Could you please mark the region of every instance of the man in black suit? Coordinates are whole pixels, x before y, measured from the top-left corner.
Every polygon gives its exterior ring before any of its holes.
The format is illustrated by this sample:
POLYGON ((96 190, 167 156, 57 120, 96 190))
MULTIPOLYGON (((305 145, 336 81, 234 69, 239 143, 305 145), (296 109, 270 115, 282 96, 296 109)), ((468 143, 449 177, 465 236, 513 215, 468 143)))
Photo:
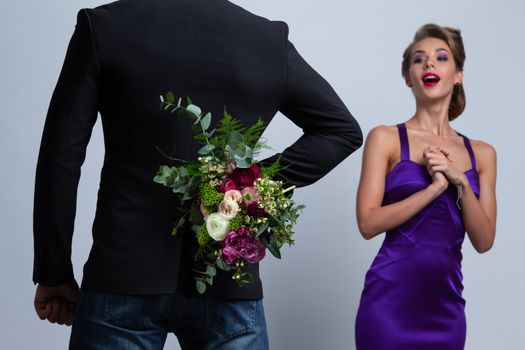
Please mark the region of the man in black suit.
MULTIPOLYGON (((216 116, 221 115, 225 105, 231 114, 248 125, 260 117, 267 125, 279 110, 302 129, 304 134, 281 153, 281 162, 286 168, 278 174, 281 180, 299 187, 309 185, 326 174, 361 145, 362 135, 358 124, 327 82, 306 63, 288 40, 288 29, 285 23, 272 21, 256 16, 225 0, 121 0, 98 8, 81 10, 48 111, 37 166, 34 211, 34 231, 35 253, 33 281, 38 284, 34 305, 40 318, 62 324, 73 324, 70 349, 162 349, 167 332, 175 332, 183 349, 267 349, 268 345, 262 302, 262 287, 256 264, 249 270, 255 277, 254 283, 240 290, 228 274, 219 275, 203 297, 197 295, 191 276, 191 234, 169 235, 177 217, 178 200, 169 190, 151 181, 159 166, 168 162, 158 148, 180 159, 195 160, 198 147, 191 135, 191 121, 159 110, 158 96, 170 89, 180 96, 188 96, 216 116), (75 282, 71 260, 71 245, 75 215, 77 187, 86 150, 98 113, 101 117, 104 134, 105 152, 93 230, 93 245, 84 269, 81 292, 75 282)), ((262 162, 269 165, 276 155, 262 162)))

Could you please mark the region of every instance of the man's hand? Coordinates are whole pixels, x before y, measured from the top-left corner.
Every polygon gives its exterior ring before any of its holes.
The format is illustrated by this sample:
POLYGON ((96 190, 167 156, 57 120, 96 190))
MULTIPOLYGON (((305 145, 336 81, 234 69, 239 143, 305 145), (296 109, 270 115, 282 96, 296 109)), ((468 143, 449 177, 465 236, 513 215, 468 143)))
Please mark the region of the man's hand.
POLYGON ((34 303, 35 310, 41 320, 47 320, 52 323, 64 324, 69 326, 72 324, 75 312, 76 305, 80 298, 79 288, 75 281, 58 286, 52 287, 44 286, 40 284, 37 286, 34 303))

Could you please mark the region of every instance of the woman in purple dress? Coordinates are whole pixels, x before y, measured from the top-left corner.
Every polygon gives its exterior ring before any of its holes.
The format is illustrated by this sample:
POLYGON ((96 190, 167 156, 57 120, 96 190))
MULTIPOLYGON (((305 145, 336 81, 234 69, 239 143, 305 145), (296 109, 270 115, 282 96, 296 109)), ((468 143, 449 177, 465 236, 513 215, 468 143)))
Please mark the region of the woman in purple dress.
POLYGON ((493 147, 481 141, 470 140, 452 128, 450 122, 461 114, 465 105, 465 96, 462 83, 465 54, 459 30, 428 24, 420 28, 403 55, 402 73, 407 85, 411 88, 416 100, 416 111, 414 116, 404 123, 394 126, 378 126, 369 133, 364 150, 362 173, 357 198, 357 216, 359 228, 364 238, 369 239, 386 231, 383 244, 367 273, 356 321, 356 344, 358 350, 458 350, 464 348, 466 328, 461 267, 461 247, 466 230, 471 243, 478 252, 483 253, 492 247, 495 235, 496 217, 495 183, 496 179, 496 154, 493 147))

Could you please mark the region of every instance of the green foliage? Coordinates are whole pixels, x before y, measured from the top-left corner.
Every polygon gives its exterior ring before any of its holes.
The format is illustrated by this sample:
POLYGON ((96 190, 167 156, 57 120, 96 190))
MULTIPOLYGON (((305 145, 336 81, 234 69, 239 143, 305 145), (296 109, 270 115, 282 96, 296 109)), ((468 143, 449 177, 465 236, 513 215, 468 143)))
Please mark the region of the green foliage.
POLYGON ((200 229, 197 234, 197 240, 199 245, 202 246, 206 246, 213 242, 213 239, 210 237, 208 231, 207 233, 206 225, 202 225, 200 229))
POLYGON ((183 166, 175 167, 161 166, 153 180, 155 182, 163 185, 172 189, 173 192, 181 195, 181 201, 183 202, 188 200, 194 198, 196 190, 200 182, 200 177, 194 173, 194 166, 183 166))
POLYGON ((276 177, 275 176, 282 168, 280 164, 280 157, 268 167, 260 166, 260 169, 262 177, 272 178, 276 177))
POLYGON ((229 137, 231 133, 236 132, 242 132, 243 128, 241 123, 239 120, 235 119, 225 110, 223 116, 219 121, 217 129, 217 133, 224 136, 222 138, 218 138, 216 141, 222 143, 223 148, 226 145, 229 137))
POLYGON ((172 230, 172 236, 176 236, 178 232, 178 230, 182 228, 186 221, 186 216, 188 213, 188 212, 181 216, 177 223, 172 230))
POLYGON ((243 133, 244 138, 246 143, 251 147, 254 148, 261 137, 262 133, 264 132, 265 128, 264 122, 259 118, 255 123, 246 129, 243 133))
POLYGON ((280 247, 276 244, 275 239, 267 233, 260 236, 259 235, 259 239, 262 241, 273 256, 279 259, 281 259, 280 247))
POLYGON ((196 286, 197 290, 200 294, 204 294, 206 290, 206 285, 204 281, 198 279, 196 282, 196 286))
POLYGON ((233 268, 230 265, 226 264, 221 258, 217 259, 216 264, 218 268, 224 271, 229 271, 233 268))
POLYGON ((196 134, 194 138, 205 145, 197 152, 201 155, 211 155, 220 159, 221 155, 215 154, 214 150, 228 150, 228 157, 236 161, 236 165, 241 168, 246 168, 251 166, 255 162, 254 158, 265 146, 265 142, 261 141, 261 136, 265 128, 264 122, 259 118, 253 125, 246 127, 238 120, 234 118, 225 110, 222 118, 219 120, 217 128, 210 131, 207 131, 211 125, 212 116, 210 112, 203 116, 201 108, 192 103, 191 98, 187 98, 188 105, 185 107, 180 104, 181 98, 176 105, 174 104, 175 98, 172 92, 168 92, 165 98, 161 95, 161 106, 174 112, 182 113, 187 115, 194 120, 194 125, 193 130, 196 134))
MULTIPOLYGON (((199 293, 205 293, 207 286, 211 286, 218 269, 227 271, 234 269, 232 277, 240 287, 253 282, 253 275, 242 271, 245 263, 241 258, 236 262, 234 267, 227 264, 221 259, 220 247, 208 234, 201 210, 201 205, 211 212, 215 211, 217 205, 224 199, 224 195, 215 188, 223 182, 228 173, 229 164, 233 161, 238 168, 247 168, 255 163, 255 158, 263 148, 268 148, 265 141, 261 137, 265 128, 264 122, 259 118, 253 125, 247 127, 224 110, 222 117, 214 124, 211 113, 204 113, 188 96, 185 107, 181 104, 182 97, 175 104, 175 95, 168 91, 165 96, 160 96, 161 108, 179 117, 188 117, 193 121, 192 130, 196 141, 201 144, 197 152, 199 156, 197 163, 170 157, 159 151, 172 161, 183 162, 180 166, 161 166, 154 178, 155 182, 172 189, 181 199, 181 215, 173 230, 173 235, 188 222, 191 226, 199 246, 194 256, 196 262, 203 263, 204 271, 196 271, 196 287, 199 293)), ((251 217, 241 210, 236 217, 229 221, 229 229, 233 230, 245 225, 263 242, 272 255, 281 259, 281 247, 285 244, 294 245, 292 228, 304 206, 295 206, 289 192, 293 187, 285 189, 281 181, 272 181, 282 168, 280 158, 268 167, 261 166, 261 178, 256 181, 255 186, 260 197, 259 206, 265 210, 266 216, 257 218, 251 217)))
POLYGON ((214 255, 216 258, 213 263, 206 262, 206 271, 201 271, 195 270, 193 271, 200 275, 199 277, 194 277, 196 281, 196 286, 197 290, 200 294, 204 294, 207 288, 207 285, 213 285, 213 280, 217 273, 217 266, 216 268, 217 263, 220 259, 218 251, 214 255))
POLYGON ((208 182, 202 182, 199 186, 199 197, 202 203, 205 207, 209 207, 217 205, 223 200, 224 194, 218 191, 208 182))
POLYGON ((229 228, 230 230, 234 230, 244 225, 244 219, 245 217, 240 211, 234 218, 229 220, 229 228))

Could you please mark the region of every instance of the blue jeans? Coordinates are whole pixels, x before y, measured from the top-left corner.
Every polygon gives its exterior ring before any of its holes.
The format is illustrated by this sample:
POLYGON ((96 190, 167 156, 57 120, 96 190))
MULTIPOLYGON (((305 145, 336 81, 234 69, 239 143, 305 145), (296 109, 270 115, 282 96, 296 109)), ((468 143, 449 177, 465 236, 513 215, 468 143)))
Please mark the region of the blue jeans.
POLYGON ((267 350, 269 346, 262 300, 250 301, 232 301, 193 299, 186 298, 179 294, 144 296, 135 296, 88 292, 83 291, 72 328, 69 350, 162 350, 169 331, 175 334, 183 350, 267 350))

